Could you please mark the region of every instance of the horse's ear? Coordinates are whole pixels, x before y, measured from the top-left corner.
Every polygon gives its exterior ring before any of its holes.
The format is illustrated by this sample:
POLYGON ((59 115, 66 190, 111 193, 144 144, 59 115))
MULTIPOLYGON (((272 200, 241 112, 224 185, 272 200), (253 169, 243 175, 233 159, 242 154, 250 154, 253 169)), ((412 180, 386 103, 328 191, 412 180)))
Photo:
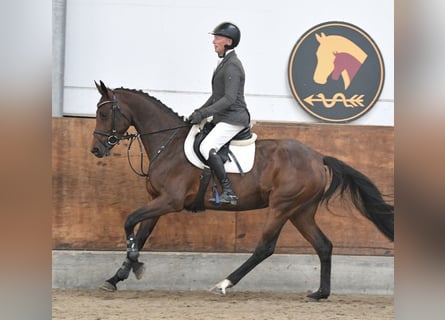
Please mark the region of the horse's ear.
POLYGON ((320 43, 322 39, 326 37, 325 33, 323 32, 321 32, 320 36, 319 34, 315 34, 316 38, 316 40, 320 43))
POLYGON ((104 83, 100 80, 100 85, 95 81, 94 80, 96 87, 103 97, 104 96, 108 96, 108 90, 104 83))

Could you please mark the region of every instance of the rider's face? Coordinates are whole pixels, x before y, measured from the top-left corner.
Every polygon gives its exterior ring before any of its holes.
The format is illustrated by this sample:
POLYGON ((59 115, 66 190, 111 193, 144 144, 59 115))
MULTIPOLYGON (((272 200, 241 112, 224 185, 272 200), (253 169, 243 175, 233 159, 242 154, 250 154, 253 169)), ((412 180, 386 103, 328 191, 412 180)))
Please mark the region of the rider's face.
POLYGON ((218 55, 219 56, 223 56, 224 54, 225 49, 225 45, 231 45, 232 43, 232 39, 222 36, 218 35, 214 35, 213 46, 214 44, 215 51, 218 55))

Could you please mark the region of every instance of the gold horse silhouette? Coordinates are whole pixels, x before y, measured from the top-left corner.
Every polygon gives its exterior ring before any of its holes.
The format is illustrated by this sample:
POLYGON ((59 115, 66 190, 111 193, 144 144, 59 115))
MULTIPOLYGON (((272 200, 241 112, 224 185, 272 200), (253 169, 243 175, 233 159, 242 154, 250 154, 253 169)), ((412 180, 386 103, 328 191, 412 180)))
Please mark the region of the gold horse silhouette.
POLYGON ((333 80, 338 80, 341 74, 344 84, 344 88, 347 89, 360 68, 368 56, 360 47, 350 40, 342 36, 336 35, 326 35, 322 32, 321 34, 315 34, 316 39, 320 44, 316 52, 317 60, 317 65, 315 69, 313 79, 315 83, 322 84, 326 83, 330 74, 333 80))

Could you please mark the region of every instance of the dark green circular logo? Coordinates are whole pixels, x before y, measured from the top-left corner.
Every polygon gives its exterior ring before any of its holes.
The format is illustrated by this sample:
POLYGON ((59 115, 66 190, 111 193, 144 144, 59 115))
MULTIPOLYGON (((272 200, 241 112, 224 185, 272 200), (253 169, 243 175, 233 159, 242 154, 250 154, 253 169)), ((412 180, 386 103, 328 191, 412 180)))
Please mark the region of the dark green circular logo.
POLYGON ((325 22, 310 29, 298 40, 293 49, 289 61, 288 74, 291 90, 298 103, 309 113, 315 117, 330 122, 344 122, 353 120, 365 114, 378 100, 384 84, 384 63, 380 52, 377 46, 367 33, 356 26, 343 22, 325 22))

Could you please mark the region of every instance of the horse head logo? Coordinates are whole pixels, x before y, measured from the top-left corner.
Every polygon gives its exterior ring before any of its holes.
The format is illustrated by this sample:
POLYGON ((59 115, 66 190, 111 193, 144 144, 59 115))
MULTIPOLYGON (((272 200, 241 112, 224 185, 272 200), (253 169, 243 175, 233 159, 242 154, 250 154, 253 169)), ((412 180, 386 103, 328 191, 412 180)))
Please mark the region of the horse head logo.
POLYGON ((320 84, 325 84, 330 74, 333 80, 338 80, 341 74, 344 83, 344 87, 346 90, 368 56, 360 47, 350 40, 342 36, 336 35, 327 35, 322 32, 319 34, 314 34, 319 44, 319 46, 316 52, 317 62, 313 77, 314 82, 320 84))

